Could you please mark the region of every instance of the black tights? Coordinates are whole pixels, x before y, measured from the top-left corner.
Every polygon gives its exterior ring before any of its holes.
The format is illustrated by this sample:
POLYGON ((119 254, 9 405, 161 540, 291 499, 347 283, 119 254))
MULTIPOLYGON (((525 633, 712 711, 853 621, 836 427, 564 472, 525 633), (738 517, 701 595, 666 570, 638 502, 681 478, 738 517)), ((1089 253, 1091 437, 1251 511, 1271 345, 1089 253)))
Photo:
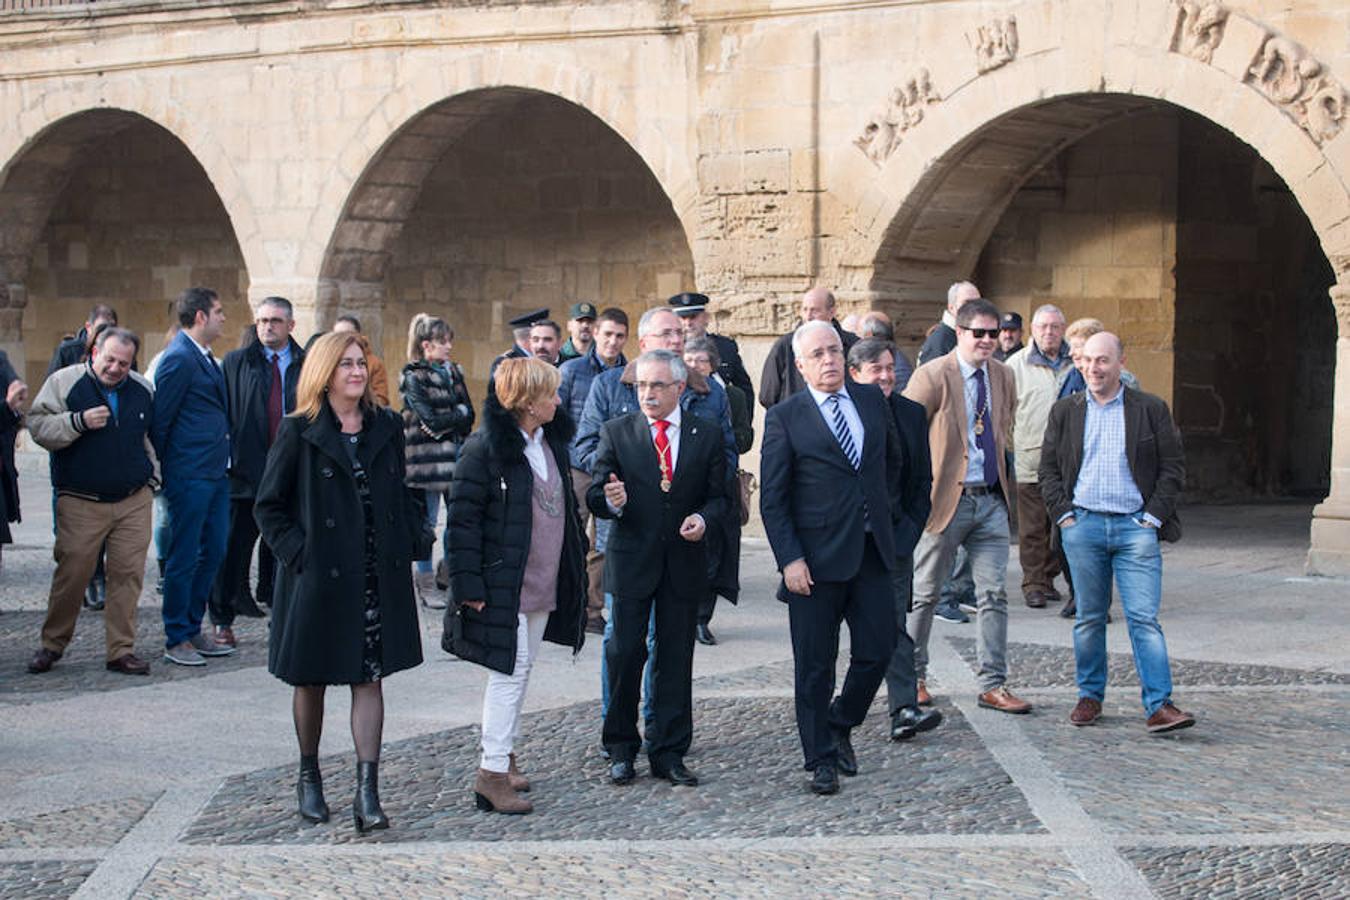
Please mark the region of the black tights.
MULTIPOLYGON (((378 762, 381 743, 384 713, 381 681, 351 685, 351 730, 359 762, 378 762)), ((301 756, 312 756, 318 753, 322 729, 326 685, 295 686, 293 698, 293 715, 301 756)))

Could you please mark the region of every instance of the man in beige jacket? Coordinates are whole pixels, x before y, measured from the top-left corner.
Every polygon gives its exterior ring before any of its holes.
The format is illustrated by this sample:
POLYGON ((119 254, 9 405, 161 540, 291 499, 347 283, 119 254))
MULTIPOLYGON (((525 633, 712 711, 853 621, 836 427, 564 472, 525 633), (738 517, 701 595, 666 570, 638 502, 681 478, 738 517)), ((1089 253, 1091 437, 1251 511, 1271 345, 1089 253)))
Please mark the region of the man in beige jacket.
POLYGON ((1013 444, 1015 459, 1019 555, 1023 572, 1022 591, 1027 607, 1044 608, 1048 602, 1059 602, 1062 598, 1054 587, 1054 579, 1060 572, 1059 556, 1051 548, 1052 525, 1041 496, 1037 475, 1043 438, 1050 411, 1073 367, 1067 343, 1064 339, 1066 320, 1060 308, 1046 304, 1037 309, 1032 319, 1032 341, 1005 361, 1016 381, 1017 406, 1013 424, 1013 444))
POLYGON ((959 546, 964 546, 971 560, 977 598, 978 705, 1009 713, 1029 713, 1031 706, 1007 690, 1006 643, 1007 619, 1005 581, 1009 542, 1005 453, 1016 404, 1015 383, 1007 367, 992 358, 998 345, 999 311, 989 300, 975 299, 962 306, 956 317, 957 350, 919 367, 902 395, 924 406, 928 419, 933 478, 931 514, 914 554, 913 614, 907 626, 915 647, 915 664, 920 703, 926 699, 927 646, 935 607, 959 546))

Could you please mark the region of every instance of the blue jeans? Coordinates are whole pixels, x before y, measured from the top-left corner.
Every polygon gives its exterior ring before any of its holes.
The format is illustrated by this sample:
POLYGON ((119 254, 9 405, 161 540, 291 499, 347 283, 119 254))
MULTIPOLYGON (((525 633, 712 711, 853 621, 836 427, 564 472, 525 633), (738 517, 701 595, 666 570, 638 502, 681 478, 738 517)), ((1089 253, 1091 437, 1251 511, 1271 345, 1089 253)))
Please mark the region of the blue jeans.
POLYGON ((165 569, 162 614, 166 637, 166 647, 175 647, 199 634, 209 595, 226 552, 229 524, 229 478, 222 477, 217 479, 173 479, 167 482, 163 492, 168 512, 169 543, 165 569))
MULTIPOLYGON (((448 512, 449 498, 449 491, 424 490, 428 521, 434 534, 436 530, 442 496, 445 497, 448 512)), ((427 559, 415 561, 415 568, 417 572, 428 573, 433 571, 432 558, 430 555, 427 559)), ((448 526, 442 535, 443 555, 448 558, 448 526)))
POLYGON ((1061 541, 1072 571, 1077 608, 1074 636, 1077 683, 1080 697, 1102 701, 1107 681, 1106 617, 1112 594, 1113 575, 1119 589, 1146 715, 1151 715, 1171 697, 1172 683, 1164 635, 1157 619, 1161 593, 1161 558, 1158 531, 1144 522, 1141 513, 1127 514, 1098 513, 1075 507, 1075 525, 1061 529, 1061 541))

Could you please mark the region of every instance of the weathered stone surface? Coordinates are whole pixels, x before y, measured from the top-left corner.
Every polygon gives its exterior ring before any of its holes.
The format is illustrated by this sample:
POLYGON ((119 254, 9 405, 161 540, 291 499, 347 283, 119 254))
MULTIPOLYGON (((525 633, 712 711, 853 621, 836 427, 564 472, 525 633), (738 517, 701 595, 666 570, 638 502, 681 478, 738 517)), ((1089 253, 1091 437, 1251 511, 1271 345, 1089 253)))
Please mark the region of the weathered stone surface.
POLYGON ((28 900, 64 900, 74 894, 97 865, 91 861, 38 861, 34 862, 0 862, 0 897, 28 900))
POLYGON ((1222 897, 1297 897, 1301 900, 1327 900, 1344 897, 1350 884, 1350 844, 1314 844, 1299 846, 1259 846, 1172 848, 1127 848, 1122 853, 1140 869, 1158 895, 1163 898, 1222 897))

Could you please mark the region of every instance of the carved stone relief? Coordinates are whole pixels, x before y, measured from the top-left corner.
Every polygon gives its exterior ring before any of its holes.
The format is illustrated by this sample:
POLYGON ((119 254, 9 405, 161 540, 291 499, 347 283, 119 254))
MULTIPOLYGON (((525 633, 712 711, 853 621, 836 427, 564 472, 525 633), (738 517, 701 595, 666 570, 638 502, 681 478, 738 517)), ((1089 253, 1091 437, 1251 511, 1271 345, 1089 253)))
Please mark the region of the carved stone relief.
POLYGON ((1348 101, 1346 90, 1326 71, 1324 66, 1310 56, 1296 43, 1271 34, 1265 41, 1255 61, 1248 71, 1248 82, 1293 118, 1318 145, 1335 137, 1345 124, 1348 101))
POLYGON ((1224 29, 1228 16, 1228 10, 1219 3, 1180 2, 1174 5, 1176 17, 1170 48, 1173 51, 1205 63, 1210 63, 1214 52, 1222 42, 1224 29))
POLYGON ((966 37, 976 55, 976 64, 978 72, 982 74, 1000 67, 1015 59, 1018 49, 1018 38, 1016 18, 1009 15, 1006 19, 997 19, 971 33, 967 33, 966 37))
POLYGON ((914 75, 891 92, 886 107, 871 117, 853 142, 878 168, 891 156, 902 141, 901 135, 922 121, 926 107, 941 100, 940 95, 933 88, 928 70, 920 68, 914 75))

